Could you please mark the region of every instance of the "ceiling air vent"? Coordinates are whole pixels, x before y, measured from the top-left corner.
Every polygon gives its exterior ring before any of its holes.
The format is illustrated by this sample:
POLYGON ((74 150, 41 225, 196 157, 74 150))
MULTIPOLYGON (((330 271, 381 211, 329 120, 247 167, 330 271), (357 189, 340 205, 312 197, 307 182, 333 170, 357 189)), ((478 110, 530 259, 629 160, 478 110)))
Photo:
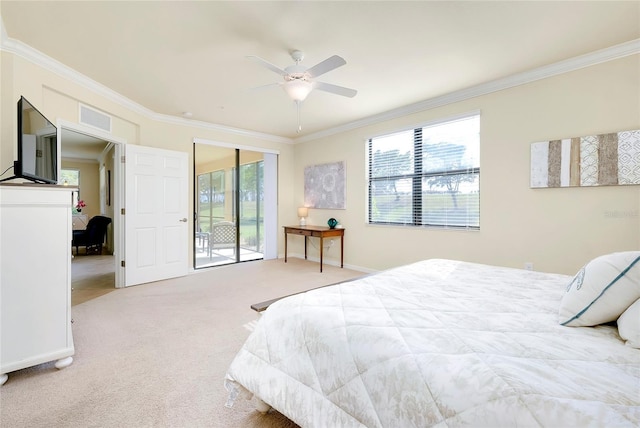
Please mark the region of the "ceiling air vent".
POLYGON ((99 111, 82 104, 80 104, 79 120, 81 124, 85 124, 102 130, 111 133, 112 121, 111 116, 105 114, 99 111))

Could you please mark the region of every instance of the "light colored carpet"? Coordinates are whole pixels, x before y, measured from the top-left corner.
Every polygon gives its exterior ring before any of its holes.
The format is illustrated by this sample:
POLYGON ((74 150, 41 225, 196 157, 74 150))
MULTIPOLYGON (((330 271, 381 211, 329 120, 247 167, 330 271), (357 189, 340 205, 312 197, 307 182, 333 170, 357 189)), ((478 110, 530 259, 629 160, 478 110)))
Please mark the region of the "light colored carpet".
POLYGON ((72 292, 71 297, 73 306, 95 298, 115 290, 115 280, 114 255, 86 255, 82 253, 73 257, 71 266, 72 272, 72 292))
POLYGON ((293 423, 275 411, 264 415, 256 411, 252 401, 239 398, 232 409, 224 407, 227 397, 223 383, 226 370, 260 315, 250 309, 250 304, 364 275, 360 272, 325 265, 321 274, 317 263, 291 258, 286 264, 281 260, 259 261, 215 268, 181 278, 116 290, 72 307, 75 353, 73 365, 59 371, 49 363, 11 373, 6 384, 0 388, 0 426, 5 427, 243 427, 296 427, 293 423))

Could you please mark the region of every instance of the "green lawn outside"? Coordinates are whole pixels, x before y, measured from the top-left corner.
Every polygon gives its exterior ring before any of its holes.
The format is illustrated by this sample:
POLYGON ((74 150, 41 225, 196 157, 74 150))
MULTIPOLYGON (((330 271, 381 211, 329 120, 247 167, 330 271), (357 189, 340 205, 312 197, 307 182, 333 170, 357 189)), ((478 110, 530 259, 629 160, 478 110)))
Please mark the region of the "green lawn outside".
MULTIPOLYGON (((452 195, 445 193, 430 193, 423 195, 423 223, 436 224, 445 222, 453 216, 459 216, 466 219, 471 225, 479 225, 479 193, 456 194, 457 209, 452 195)), ((408 193, 399 194, 373 195, 373 207, 371 215, 372 221, 388 222, 391 218, 393 223, 412 223, 412 195, 408 193)))
MULTIPOLYGON (((256 201, 241 202, 241 209, 242 215, 240 221, 240 228, 241 246, 246 246, 255 249, 258 231, 256 224, 256 201)), ((232 219, 224 219, 225 208, 223 204, 213 204, 201 203, 198 215, 200 230, 202 232, 210 232, 212 224, 223 221, 229 221, 232 219)), ((263 224, 259 223, 259 230, 262 241, 264 236, 263 224)), ((262 242, 260 243, 260 248, 262 248, 262 242)))

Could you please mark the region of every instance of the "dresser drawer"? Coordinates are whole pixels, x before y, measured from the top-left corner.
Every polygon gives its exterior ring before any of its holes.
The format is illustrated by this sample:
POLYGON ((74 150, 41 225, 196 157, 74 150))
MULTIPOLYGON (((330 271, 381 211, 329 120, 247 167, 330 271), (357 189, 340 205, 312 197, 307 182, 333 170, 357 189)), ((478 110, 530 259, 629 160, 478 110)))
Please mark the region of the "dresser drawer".
POLYGON ((309 230, 293 229, 288 229, 287 228, 286 233, 288 233, 305 236, 312 236, 313 232, 314 231, 309 230))

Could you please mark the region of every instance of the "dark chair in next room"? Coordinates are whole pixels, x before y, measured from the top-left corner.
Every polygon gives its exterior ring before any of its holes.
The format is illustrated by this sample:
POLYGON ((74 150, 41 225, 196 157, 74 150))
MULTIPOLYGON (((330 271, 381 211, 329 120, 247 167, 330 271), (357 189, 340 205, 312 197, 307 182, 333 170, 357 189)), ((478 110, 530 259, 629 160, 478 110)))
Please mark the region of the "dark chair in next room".
POLYGON ((112 222, 111 218, 103 216, 94 216, 89 221, 85 230, 74 230, 72 244, 76 249, 76 254, 79 254, 79 246, 85 246, 87 255, 90 251, 94 251, 98 254, 102 254, 102 246, 104 242, 108 225, 112 222))

